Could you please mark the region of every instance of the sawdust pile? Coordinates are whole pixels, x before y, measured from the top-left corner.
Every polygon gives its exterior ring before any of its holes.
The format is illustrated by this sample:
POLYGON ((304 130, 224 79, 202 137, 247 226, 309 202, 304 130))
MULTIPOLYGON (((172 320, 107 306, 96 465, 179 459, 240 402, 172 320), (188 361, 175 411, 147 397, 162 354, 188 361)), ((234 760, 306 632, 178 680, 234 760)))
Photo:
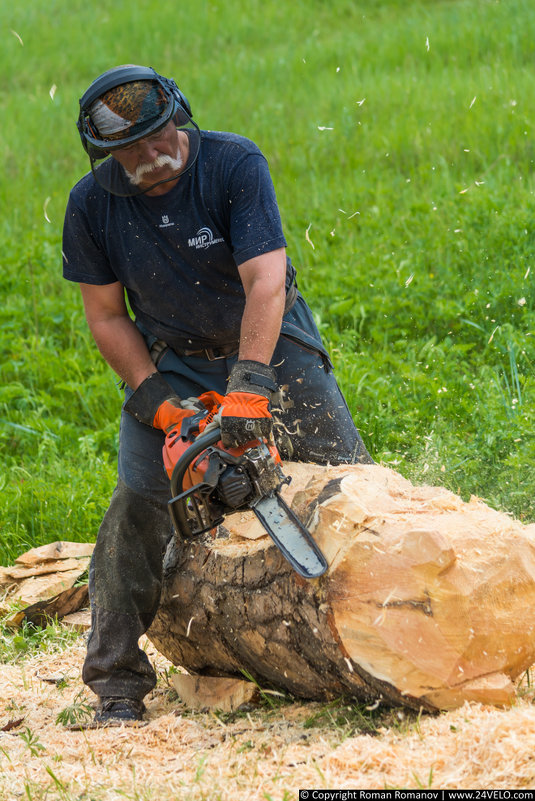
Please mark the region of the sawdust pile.
POLYGON ((336 725, 334 709, 329 717, 326 705, 315 703, 287 704, 276 709, 256 708, 230 718, 188 711, 170 689, 168 670, 170 665, 145 639, 145 647, 159 674, 158 685, 147 701, 149 723, 146 727, 72 731, 55 722, 57 715, 81 693, 91 703, 95 698, 83 688, 80 673, 85 648, 82 635, 73 647, 57 655, 42 654, 15 665, 3 665, 0 678, 0 800, 11 801, 16 798, 106 801, 119 799, 173 801, 178 799, 218 801, 296 800, 299 788, 361 789, 406 788, 535 788, 535 709, 530 688, 524 686, 514 706, 502 710, 472 703, 442 715, 416 717, 400 710, 392 715, 392 725, 384 726, 374 735, 353 733, 336 725))

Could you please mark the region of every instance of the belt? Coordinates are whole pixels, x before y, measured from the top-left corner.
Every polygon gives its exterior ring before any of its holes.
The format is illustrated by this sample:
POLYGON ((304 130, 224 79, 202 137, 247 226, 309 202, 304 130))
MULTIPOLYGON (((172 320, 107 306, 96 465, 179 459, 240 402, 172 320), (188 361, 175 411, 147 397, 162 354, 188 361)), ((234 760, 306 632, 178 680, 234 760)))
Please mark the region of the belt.
POLYGON ((175 353, 182 356, 196 356, 201 358, 205 358, 211 361, 228 357, 237 354, 239 349, 239 343, 232 343, 234 344, 213 348, 205 348, 197 350, 183 350, 174 348, 175 353))
POLYGON ((219 347, 196 349, 183 349, 171 346, 161 339, 157 339, 150 348, 150 352, 152 359, 156 366, 166 351, 170 349, 179 356, 193 356, 206 359, 212 361, 228 357, 238 353, 239 347, 239 343, 235 343, 219 347))

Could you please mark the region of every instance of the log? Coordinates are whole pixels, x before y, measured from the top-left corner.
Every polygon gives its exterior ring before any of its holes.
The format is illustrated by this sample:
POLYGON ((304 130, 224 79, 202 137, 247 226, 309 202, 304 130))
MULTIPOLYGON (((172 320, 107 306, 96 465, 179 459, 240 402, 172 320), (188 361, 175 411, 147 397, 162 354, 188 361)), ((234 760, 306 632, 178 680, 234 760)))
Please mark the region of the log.
POLYGON ((535 662, 535 528, 493 509, 475 497, 466 502, 445 488, 414 485, 395 471, 381 465, 328 466, 288 463, 284 471, 294 478, 284 496, 312 532, 330 564, 326 575, 308 582, 293 571, 249 512, 230 515, 216 533, 185 543, 172 539, 165 558, 162 601, 147 636, 166 657, 192 674, 235 677, 247 675, 301 697, 322 700, 346 695, 366 703, 378 702, 427 710, 451 709, 471 700, 503 705, 514 699, 514 681, 535 662))

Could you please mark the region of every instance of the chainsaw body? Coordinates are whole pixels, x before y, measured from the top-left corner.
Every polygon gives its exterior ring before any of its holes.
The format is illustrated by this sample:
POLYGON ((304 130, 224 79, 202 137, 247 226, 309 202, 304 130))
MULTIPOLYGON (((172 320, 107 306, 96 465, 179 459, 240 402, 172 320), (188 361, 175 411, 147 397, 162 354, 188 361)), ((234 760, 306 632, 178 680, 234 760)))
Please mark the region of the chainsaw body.
POLYGON ((218 426, 201 432, 198 425, 205 421, 197 415, 184 419, 179 430, 174 428, 167 436, 163 451, 165 467, 170 478, 172 498, 169 502, 170 515, 178 535, 184 538, 194 537, 213 529, 222 522, 227 514, 246 509, 252 509, 267 532, 295 570, 306 578, 318 577, 327 570, 327 562, 309 532, 280 496, 280 488, 292 480, 284 475, 279 454, 274 446, 268 446, 264 441, 254 440, 239 448, 225 449, 220 440, 221 434, 218 426))

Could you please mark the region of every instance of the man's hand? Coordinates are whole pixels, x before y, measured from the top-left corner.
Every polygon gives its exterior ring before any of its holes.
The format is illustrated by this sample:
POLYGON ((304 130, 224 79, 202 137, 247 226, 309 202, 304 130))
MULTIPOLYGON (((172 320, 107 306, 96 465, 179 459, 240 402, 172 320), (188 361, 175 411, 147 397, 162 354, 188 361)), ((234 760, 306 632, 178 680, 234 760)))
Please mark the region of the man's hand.
POLYGON ((236 363, 230 374, 227 394, 224 399, 219 414, 220 418, 221 438, 224 447, 236 447, 256 439, 266 439, 271 443, 273 439, 273 422, 268 403, 277 388, 275 381, 275 371, 267 365, 256 361, 244 360, 236 363))
POLYGON ((158 408, 152 422, 152 426, 161 430, 166 433, 177 426, 185 418, 193 416, 199 411, 188 408, 184 408, 181 404, 181 400, 177 395, 166 399, 158 408))
POLYGON ((155 372, 143 381, 124 406, 124 410, 143 423, 166 432, 180 423, 186 417, 191 417, 204 407, 199 403, 199 409, 191 408, 191 403, 187 404, 190 408, 184 408, 186 405, 159 372, 155 372))

